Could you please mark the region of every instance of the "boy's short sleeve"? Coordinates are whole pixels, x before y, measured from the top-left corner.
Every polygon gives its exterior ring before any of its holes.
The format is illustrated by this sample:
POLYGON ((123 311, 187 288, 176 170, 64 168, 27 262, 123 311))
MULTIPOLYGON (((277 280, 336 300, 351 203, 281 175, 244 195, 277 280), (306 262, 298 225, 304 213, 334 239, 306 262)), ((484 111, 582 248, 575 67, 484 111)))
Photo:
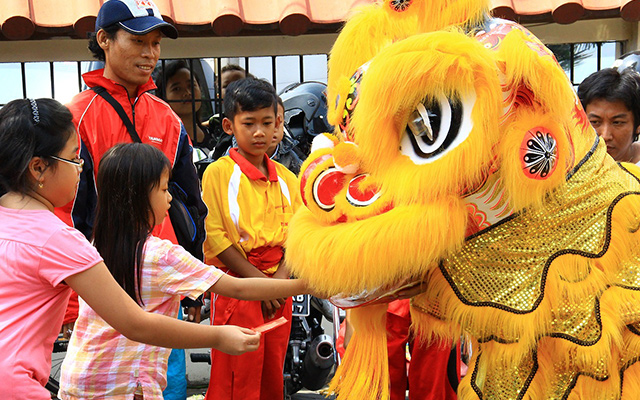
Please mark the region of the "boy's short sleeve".
POLYGON ((190 298, 195 299, 207 290, 220 279, 223 274, 220 270, 215 267, 206 264, 194 257, 183 248, 166 240, 158 240, 154 246, 158 246, 157 250, 148 248, 144 251, 152 251, 156 254, 162 254, 161 259, 157 263, 157 270, 154 275, 157 282, 157 286, 161 288, 162 292, 173 295, 186 296, 190 298))
POLYGON ((291 204, 294 214, 303 204, 300 191, 300 186, 298 177, 290 171, 285 169, 286 179, 288 185, 290 189, 291 197, 291 204))
POLYGON ((202 197, 209 210, 205 222, 206 237, 204 245, 204 251, 205 261, 210 262, 216 258, 218 254, 225 250, 234 244, 234 241, 225 227, 225 219, 229 209, 228 200, 228 188, 226 187, 229 181, 225 168, 230 166, 222 159, 221 159, 209 165, 203 176, 202 184, 203 192, 202 197))
POLYGON ((39 275, 53 286, 56 286, 66 279, 70 276, 86 270, 103 261, 97 250, 93 247, 79 231, 70 227, 64 227, 51 236, 41 250, 39 271, 39 275))

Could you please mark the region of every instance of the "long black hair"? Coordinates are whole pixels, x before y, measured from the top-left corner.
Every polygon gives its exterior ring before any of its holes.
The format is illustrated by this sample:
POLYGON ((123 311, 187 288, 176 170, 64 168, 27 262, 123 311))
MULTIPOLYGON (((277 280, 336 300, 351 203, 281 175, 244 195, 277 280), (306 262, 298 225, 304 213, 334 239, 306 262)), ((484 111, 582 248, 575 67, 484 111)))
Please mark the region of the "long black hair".
POLYGON ((149 197, 150 192, 159 185, 163 173, 172 171, 170 161, 162 152, 153 146, 141 143, 128 143, 114 146, 104 154, 100 162, 97 177, 98 198, 94 231, 94 244, 114 277, 131 298, 142 305, 140 293, 144 243, 155 225, 155 221, 149 221, 154 216, 149 197))
POLYGON ((33 184, 28 175, 28 165, 33 157, 49 158, 47 161, 55 168, 56 162, 49 157, 57 155, 63 150, 68 140, 75 132, 71 113, 65 106, 53 99, 23 99, 13 100, 0 109, 0 195, 10 191, 28 195, 33 189, 33 184))

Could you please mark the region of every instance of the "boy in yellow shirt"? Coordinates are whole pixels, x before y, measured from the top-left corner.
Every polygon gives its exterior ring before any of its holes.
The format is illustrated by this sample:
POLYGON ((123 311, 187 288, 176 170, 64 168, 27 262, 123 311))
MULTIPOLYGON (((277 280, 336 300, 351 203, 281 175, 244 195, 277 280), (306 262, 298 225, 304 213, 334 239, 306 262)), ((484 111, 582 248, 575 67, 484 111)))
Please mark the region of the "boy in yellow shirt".
MULTIPOLYGON (((272 85, 265 81, 248 78, 233 82, 227 88, 224 100, 225 117, 222 123, 224 132, 235 137, 239 146, 207 168, 202 179, 203 199, 210 211, 205 222, 207 238, 204 244, 205 262, 215 265, 231 275, 242 277, 267 277, 287 279, 289 275, 285 266, 281 264, 288 225, 293 213, 301 203, 298 180, 295 175, 280 164, 269 159, 266 152, 281 121, 276 115, 277 95, 272 85)), ((283 366, 289 337, 292 308, 290 298, 276 301, 242 301, 217 295, 212 306, 214 311, 213 324, 231 324, 252 328, 284 315, 289 322, 264 334, 260 349, 247 355, 232 356, 213 350, 210 383, 207 393, 207 400, 240 399, 259 399, 270 400, 283 398, 283 366)))

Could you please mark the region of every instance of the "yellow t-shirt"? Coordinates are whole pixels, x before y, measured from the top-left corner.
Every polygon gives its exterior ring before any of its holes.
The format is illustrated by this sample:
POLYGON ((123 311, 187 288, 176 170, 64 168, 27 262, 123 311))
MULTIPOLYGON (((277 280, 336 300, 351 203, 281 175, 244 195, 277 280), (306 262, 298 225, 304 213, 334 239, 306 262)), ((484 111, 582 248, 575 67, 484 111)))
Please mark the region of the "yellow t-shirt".
MULTIPOLYGON (((232 149, 229 155, 221 158, 207 167, 202 180, 203 199, 209 209, 205 224, 207 237, 204 243, 204 252, 205 262, 221 268, 226 267, 216 256, 232 245, 245 256, 253 249, 264 246, 283 246, 286 240, 289 222, 293 214, 301 204, 298 179, 293 173, 280 164, 271 160, 265 154, 269 175, 269 179, 239 154, 236 150, 232 149)), ((264 272, 274 273, 275 269, 264 272)))

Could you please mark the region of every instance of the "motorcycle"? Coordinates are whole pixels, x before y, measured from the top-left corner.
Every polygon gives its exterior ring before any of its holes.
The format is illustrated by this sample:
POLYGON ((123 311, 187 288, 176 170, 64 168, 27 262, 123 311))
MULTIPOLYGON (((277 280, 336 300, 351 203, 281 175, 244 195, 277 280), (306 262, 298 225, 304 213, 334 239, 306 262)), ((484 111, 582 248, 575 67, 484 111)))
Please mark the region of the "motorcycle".
MULTIPOLYGON (((309 295, 299 295, 293 297, 293 308, 291 330, 283 371, 284 387, 284 400, 290 400, 292 395, 304 388, 313 391, 319 390, 325 386, 330 378, 334 367, 339 361, 335 346, 335 340, 341 317, 339 310, 326 300, 316 298, 309 295), (322 325, 323 318, 333 323, 333 331, 331 335, 325 333, 325 329, 322 325)), ((210 353, 190 353, 190 360, 197 363, 203 362, 211 364, 210 353)), ((209 304, 206 300, 203 313, 206 317, 209 304)))
POLYGON ((329 379, 334 366, 337 362, 334 339, 336 335, 327 335, 322 325, 323 316, 327 321, 339 323, 338 311, 328 301, 308 295, 293 296, 293 313, 289 343, 286 355, 283 375, 284 379, 285 399, 289 399, 291 395, 304 388, 314 391, 323 388, 329 379))

